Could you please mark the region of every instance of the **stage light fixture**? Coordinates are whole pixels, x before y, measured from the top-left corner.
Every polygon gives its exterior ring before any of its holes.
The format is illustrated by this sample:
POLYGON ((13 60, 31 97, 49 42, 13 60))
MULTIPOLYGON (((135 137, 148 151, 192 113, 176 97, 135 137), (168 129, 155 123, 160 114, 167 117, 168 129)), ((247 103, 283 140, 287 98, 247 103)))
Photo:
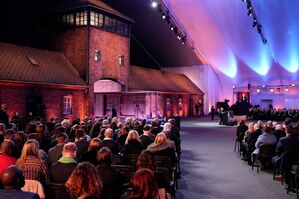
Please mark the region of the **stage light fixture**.
POLYGON ((166 17, 165 13, 162 13, 162 19, 165 19, 166 17))
POLYGON ((177 39, 180 40, 181 40, 181 35, 177 35, 177 39))
POLYGON ((277 92, 280 92, 280 88, 277 88, 277 92))
POLYGON ((258 94, 261 90, 259 89, 257 89, 258 94))
POLYGON ((174 28, 171 24, 170 29, 171 30, 172 30, 173 32, 174 28))
POLYGON ((290 90, 287 88, 285 88, 285 91, 288 92, 290 90))
POLYGON ((250 16, 252 16, 252 11, 250 10, 249 9, 247 15, 250 16))
POLYGON ((262 85, 263 88, 267 87, 265 86, 267 85, 262 85))
POLYGON ((186 36, 184 36, 181 38, 182 44, 185 44, 186 40, 186 36))
POLYGON ((267 40, 265 39, 263 39, 263 43, 266 44, 267 42, 267 40))
POLYGON ((234 89, 237 87, 233 86, 233 90, 234 89))
POLYGON ((271 87, 270 92, 274 92, 274 89, 272 88, 271 87))
POLYGON ((158 3, 155 1, 152 1, 151 5, 154 9, 155 8, 158 6, 158 3))
POLYGON ((292 84, 293 88, 295 85, 296 84, 292 84))

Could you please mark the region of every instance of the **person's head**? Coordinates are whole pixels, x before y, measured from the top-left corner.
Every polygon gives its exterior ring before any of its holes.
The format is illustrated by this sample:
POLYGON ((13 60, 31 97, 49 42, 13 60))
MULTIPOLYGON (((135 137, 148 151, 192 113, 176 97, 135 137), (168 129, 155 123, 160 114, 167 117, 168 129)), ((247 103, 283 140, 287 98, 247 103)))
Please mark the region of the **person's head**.
POLYGON ((275 130, 279 130, 279 131, 283 130, 283 125, 282 124, 278 124, 275 126, 275 130))
POLYGON ((104 137, 107 138, 112 138, 112 136, 113 130, 111 128, 107 128, 104 133, 104 137))
POLYGON ((151 124, 152 128, 157 127, 158 123, 157 121, 152 121, 151 124))
POLYGON ((88 151, 98 151, 100 149, 102 142, 99 138, 93 138, 90 142, 89 144, 88 151))
POLYGON ((113 117, 111 121, 111 123, 117 123, 117 117, 113 117))
POLYGON ((66 128, 66 129, 70 127, 71 124, 69 119, 63 119, 61 123, 62 127, 66 128))
POLYGON ((160 144, 167 143, 167 138, 165 134, 166 133, 161 132, 160 134, 159 132, 155 138, 154 144, 155 143, 156 144, 160 144))
POLYGON ((120 129, 122 129, 123 125, 121 122, 118 122, 117 124, 117 128, 120 129))
POLYGON ((150 169, 150 170, 154 171, 156 170, 156 166, 155 157, 153 153, 154 152, 152 152, 148 150, 145 150, 139 155, 136 166, 137 170, 144 168, 150 169))
POLYGON ((130 125, 131 123, 131 118, 129 117, 127 117, 125 121, 127 122, 125 123, 130 125))
POLYGON ((266 125, 263 129, 264 134, 265 133, 269 133, 270 135, 272 131, 271 127, 267 126, 266 125))
POLYGON ((167 121, 170 123, 172 124, 170 125, 175 125, 176 124, 176 120, 174 118, 171 118, 167 121))
POLYGON ((10 140, 14 141, 16 133, 13 129, 8 129, 4 132, 3 136, 4 134, 4 139, 10 140))
POLYGON ((273 122, 270 120, 266 122, 266 126, 267 126, 271 128, 273 127, 273 122))
POLYGON ((75 144, 71 142, 67 143, 63 146, 62 155, 64 157, 76 158, 77 147, 76 144, 75 144))
POLYGON ((295 129, 290 125, 287 125, 285 129, 286 134, 288 135, 292 135, 296 133, 295 129))
POLYGON ((30 156, 39 157, 39 144, 37 140, 33 139, 30 139, 26 141, 23 147, 20 158, 18 159, 16 163, 18 166, 22 166, 26 158, 26 157, 30 156))
POLYGON ((250 122, 248 125, 248 131, 253 132, 254 130, 254 122, 250 122))
POLYGON ((77 139, 84 138, 85 131, 82 129, 78 129, 75 134, 77 139))
POLYGON ((291 119, 290 118, 286 118, 284 122, 284 125, 287 126, 291 124, 291 119))
POLYGON ((170 132, 171 132, 172 125, 170 125, 172 124, 168 122, 164 124, 164 126, 163 131, 170 132))
POLYGON ((151 129, 150 125, 145 125, 143 128, 143 133, 147 135, 151 133, 151 129))
POLYGON ((242 119, 239 123, 239 126, 244 126, 245 125, 245 121, 243 120, 242 119))
POLYGON ((43 124, 39 124, 36 129, 36 131, 40 137, 44 137, 46 134, 46 126, 43 124))
POLYGON ((81 196, 90 196, 93 198, 98 198, 102 187, 102 183, 99 177, 98 172, 95 166, 92 164, 88 162, 83 162, 79 164, 78 164, 67 181, 66 181, 65 185, 72 199, 73 198, 78 198, 81 196))
POLYGON ((57 137, 62 134, 66 132, 66 129, 65 128, 61 126, 57 126, 55 129, 54 134, 55 132, 55 137, 57 137))
POLYGON ((131 179, 130 183, 132 187, 133 191, 132 196, 133 194, 133 198, 144 199, 152 198, 153 199, 157 198, 158 192, 158 186, 154 174, 151 170, 147 169, 141 169, 137 170, 131 179))
POLYGON ((1 110, 2 109, 6 111, 7 109, 7 105, 6 104, 2 104, 1 106, 1 110))
POLYGON ((97 158, 96 156, 98 162, 101 164, 109 165, 109 167, 112 163, 112 155, 111 151, 108 147, 104 147, 100 149, 97 154, 97 158))
POLYGON ((63 144, 68 142, 68 137, 66 133, 60 133, 62 134, 58 134, 56 137, 56 140, 58 144, 63 144))
POLYGON ((14 142, 10 140, 4 140, 1 145, 0 152, 5 154, 6 155, 10 156, 12 153, 14 146, 14 142))
POLYGON ((135 140, 139 142, 141 142, 139 136, 138 132, 136 130, 132 130, 130 131, 129 132, 127 138, 125 142, 125 144, 128 144, 130 142, 128 141, 135 140))
POLYGON ((21 189, 25 184, 24 176, 23 175, 23 171, 18 167, 14 165, 13 165, 4 170, 1 174, 0 178, 2 183, 4 187, 4 189, 21 189))
POLYGON ((4 132, 6 128, 5 124, 4 123, 0 123, 0 132, 4 132))
POLYGON ((262 128, 259 126, 261 125, 257 123, 255 124, 254 125, 254 130, 257 131, 255 130, 262 128))
POLYGON ((260 120, 258 120, 257 123, 258 124, 260 125, 260 130, 263 126, 263 122, 260 120))
POLYGON ((121 129, 121 134, 128 134, 129 130, 130 131, 129 127, 125 126, 121 129))
POLYGON ((103 120, 102 124, 103 126, 107 126, 109 123, 110 122, 106 119, 104 120, 103 120))

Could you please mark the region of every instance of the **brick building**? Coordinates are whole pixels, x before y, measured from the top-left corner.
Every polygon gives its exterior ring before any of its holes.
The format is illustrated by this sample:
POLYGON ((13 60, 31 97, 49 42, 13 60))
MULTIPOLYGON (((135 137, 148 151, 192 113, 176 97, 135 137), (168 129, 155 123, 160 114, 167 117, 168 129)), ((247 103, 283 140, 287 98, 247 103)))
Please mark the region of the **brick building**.
MULTIPOLYGON (((177 75, 160 71, 130 65, 130 29, 134 21, 98 0, 63 0, 55 3, 44 15, 39 17, 39 25, 38 44, 39 48, 52 50, 57 52, 29 49, 37 52, 36 58, 40 64, 44 59, 39 60, 38 55, 43 53, 54 54, 58 57, 65 57, 64 69, 72 71, 60 78, 56 78, 53 73, 53 79, 49 80, 41 73, 40 82, 36 82, 32 79, 34 89, 24 89, 16 92, 25 92, 24 96, 30 96, 26 90, 35 91, 31 96, 39 96, 43 98, 42 103, 45 105, 48 117, 55 115, 63 116, 64 96, 70 96, 71 105, 68 117, 78 117, 82 119, 83 115, 99 116, 110 115, 113 105, 121 116, 133 116, 141 118, 156 117, 162 117, 176 115, 186 116, 194 114, 193 105, 199 101, 203 101, 203 92, 199 89, 184 75, 177 75), (64 77, 71 78, 73 82, 62 81, 64 77), (47 85, 55 83, 55 87, 47 85)), ((20 68, 28 61, 32 64, 30 56, 24 53, 23 58, 23 63, 18 63, 20 68)), ((20 105, 22 112, 28 113, 31 105, 26 102, 26 106, 20 105)), ((22 83, 23 79, 18 79, 18 72, 11 79, 22 83)), ((44 71, 52 70, 49 62, 44 71)), ((61 66, 57 64, 56 68, 61 70, 61 66)), ((28 97, 29 102, 32 97, 28 97)), ((57 75, 61 73, 57 71, 57 75)))

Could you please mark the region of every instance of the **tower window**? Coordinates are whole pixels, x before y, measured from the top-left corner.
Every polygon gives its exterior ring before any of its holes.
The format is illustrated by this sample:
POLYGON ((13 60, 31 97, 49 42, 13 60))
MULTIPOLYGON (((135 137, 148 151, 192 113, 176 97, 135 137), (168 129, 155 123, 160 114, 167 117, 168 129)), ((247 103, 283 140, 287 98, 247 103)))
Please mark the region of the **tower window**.
POLYGON ((76 25, 78 26, 83 25, 87 25, 87 11, 84 11, 76 13, 76 25))

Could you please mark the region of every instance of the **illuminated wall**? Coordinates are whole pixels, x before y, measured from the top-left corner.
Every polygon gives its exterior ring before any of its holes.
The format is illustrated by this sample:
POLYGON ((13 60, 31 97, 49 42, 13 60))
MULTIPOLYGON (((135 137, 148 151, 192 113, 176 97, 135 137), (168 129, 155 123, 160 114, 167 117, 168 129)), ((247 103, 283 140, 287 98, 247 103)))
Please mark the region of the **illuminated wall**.
MULTIPOLYGON (((220 84, 220 89, 215 91, 219 101, 221 101, 232 96, 232 85, 244 87, 250 84, 254 86, 269 85, 284 85, 299 84, 298 78, 299 60, 299 14, 298 10, 299 4, 298 0, 279 1, 261 0, 252 0, 253 7, 262 26, 263 31, 268 42, 267 45, 263 44, 256 29, 252 27, 253 19, 252 17, 247 16, 247 11, 246 4, 239 0, 184 0, 184 4, 179 0, 166 0, 164 1, 169 9, 177 18, 186 30, 189 37, 193 40, 195 47, 204 57, 214 70, 220 80, 215 86, 215 90, 220 84)), ((276 95, 271 95, 270 98, 286 98, 287 95, 283 97, 276 95)), ((277 100, 277 106, 282 106, 281 100, 277 100)), ((256 97, 261 95, 252 95, 253 103, 256 97)), ((203 77, 200 81, 204 81, 203 77)))

